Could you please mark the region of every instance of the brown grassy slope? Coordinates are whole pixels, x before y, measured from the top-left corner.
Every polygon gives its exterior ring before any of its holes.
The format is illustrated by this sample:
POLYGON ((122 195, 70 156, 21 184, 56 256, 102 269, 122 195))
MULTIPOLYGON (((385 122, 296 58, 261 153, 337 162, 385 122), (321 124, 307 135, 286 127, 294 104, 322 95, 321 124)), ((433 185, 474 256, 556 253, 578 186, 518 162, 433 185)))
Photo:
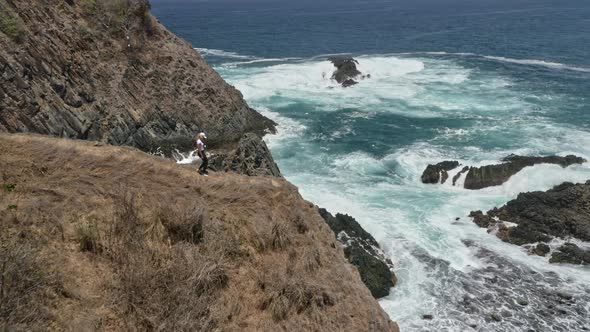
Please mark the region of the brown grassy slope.
POLYGON ((30 135, 0 134, 0 209, 1 267, 6 277, 1 286, 4 300, 0 306, 0 326, 26 330, 48 326, 56 330, 180 330, 203 331, 398 331, 360 280, 358 273, 345 259, 341 248, 313 205, 301 198, 296 187, 281 179, 266 177, 247 177, 231 174, 215 174, 207 178, 198 176, 194 167, 181 167, 168 160, 153 157, 131 148, 94 145, 90 142, 65 140, 30 135), (18 303, 5 300, 9 298, 22 298, 18 303))

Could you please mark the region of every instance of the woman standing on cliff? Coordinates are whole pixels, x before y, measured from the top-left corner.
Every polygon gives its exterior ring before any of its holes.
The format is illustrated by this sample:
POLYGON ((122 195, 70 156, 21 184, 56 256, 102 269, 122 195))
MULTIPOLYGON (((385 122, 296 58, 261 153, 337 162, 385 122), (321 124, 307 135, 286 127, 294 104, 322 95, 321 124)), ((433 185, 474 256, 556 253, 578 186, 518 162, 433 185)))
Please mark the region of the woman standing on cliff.
POLYGON ((206 146, 203 140, 207 138, 205 134, 206 133, 199 133, 197 139, 197 151, 199 156, 202 161, 202 162, 199 168, 199 174, 206 176, 208 175, 207 166, 208 168, 208 160, 205 151, 206 146))

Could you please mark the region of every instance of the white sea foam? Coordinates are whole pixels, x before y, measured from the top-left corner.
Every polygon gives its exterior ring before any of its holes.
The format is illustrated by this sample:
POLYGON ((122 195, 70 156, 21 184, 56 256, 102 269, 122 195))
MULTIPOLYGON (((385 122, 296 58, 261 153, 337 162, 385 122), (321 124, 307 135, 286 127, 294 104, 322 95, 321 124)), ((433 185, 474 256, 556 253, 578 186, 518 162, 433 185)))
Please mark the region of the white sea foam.
POLYGON ((587 68, 572 66, 560 63, 543 61, 544 60, 524 59, 517 59, 495 56, 483 56, 484 58, 497 61, 511 63, 526 65, 542 66, 555 69, 563 69, 582 72, 590 72, 590 68, 587 68))
POLYGON ((238 59, 257 59, 257 57, 255 56, 248 55, 244 55, 234 52, 226 51, 217 49, 199 48, 195 48, 200 54, 206 57, 209 56, 238 59))

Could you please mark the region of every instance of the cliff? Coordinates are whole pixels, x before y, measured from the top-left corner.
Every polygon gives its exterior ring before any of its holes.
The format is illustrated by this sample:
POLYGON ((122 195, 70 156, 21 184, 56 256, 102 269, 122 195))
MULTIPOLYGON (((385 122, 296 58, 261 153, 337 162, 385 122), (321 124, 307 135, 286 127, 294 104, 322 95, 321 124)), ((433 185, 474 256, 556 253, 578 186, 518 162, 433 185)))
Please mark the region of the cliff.
POLYGON ((0 0, 0 132, 32 132, 48 135, 100 141, 115 145, 131 145, 146 151, 154 151, 159 148, 166 154, 175 148, 186 151, 194 147, 193 139, 196 133, 204 130, 210 138, 209 146, 234 146, 243 135, 250 132, 260 134, 274 130, 274 123, 250 108, 236 89, 226 83, 200 56, 189 44, 168 31, 150 14, 148 0, 34 0, 28 1, 0 0))
POLYGON ((0 303, 0 329, 21 330, 37 329, 126 331, 133 330, 252 331, 398 331, 362 282, 357 270, 346 261, 342 248, 314 205, 302 199, 295 187, 283 179, 274 177, 248 177, 231 173, 200 177, 193 166, 180 166, 167 159, 149 155, 133 148, 117 147, 90 142, 17 134, 0 134, 0 179, 2 187, 0 198, 0 235, 3 282, 0 303))

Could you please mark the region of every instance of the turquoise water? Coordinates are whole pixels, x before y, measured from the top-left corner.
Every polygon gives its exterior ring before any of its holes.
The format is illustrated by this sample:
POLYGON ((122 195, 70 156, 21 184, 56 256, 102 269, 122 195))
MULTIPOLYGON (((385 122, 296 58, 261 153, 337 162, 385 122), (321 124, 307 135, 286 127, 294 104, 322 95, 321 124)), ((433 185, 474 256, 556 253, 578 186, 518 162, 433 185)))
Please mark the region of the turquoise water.
POLYGON ((344 1, 338 15, 329 4, 237 4, 231 1, 220 3, 187 4, 157 5, 153 8, 162 21, 191 41, 226 80, 237 87, 251 106, 279 123, 278 134, 265 137, 285 177, 296 185, 305 198, 331 211, 352 214, 380 242, 395 264, 400 283, 380 304, 405 331, 530 331, 579 331, 590 328, 590 269, 581 267, 549 265, 546 258, 529 256, 523 248, 504 243, 477 227, 466 217, 470 211, 499 206, 524 191, 545 190, 564 181, 583 182, 590 179, 590 165, 584 164, 563 169, 553 165, 541 165, 525 169, 501 186, 472 192, 448 184, 436 186, 422 184, 419 177, 427 164, 452 159, 472 166, 493 163, 511 153, 528 155, 575 154, 590 159, 590 42, 590 5, 580 1, 469 4, 458 0, 443 9, 425 2, 407 3, 344 1), (324 53, 345 53, 359 60, 359 69, 372 77, 346 90, 329 79, 333 70, 324 53), (565 315, 553 314, 546 307, 547 291, 568 291, 578 296, 565 315), (526 297, 531 304, 524 308, 510 306, 516 298, 526 297), (490 319, 492 313, 512 312, 499 322, 490 319), (432 321, 420 318, 424 314, 435 315, 432 321), (340 22, 339 32, 329 22, 340 22), (500 280, 490 284, 491 275, 500 280))

